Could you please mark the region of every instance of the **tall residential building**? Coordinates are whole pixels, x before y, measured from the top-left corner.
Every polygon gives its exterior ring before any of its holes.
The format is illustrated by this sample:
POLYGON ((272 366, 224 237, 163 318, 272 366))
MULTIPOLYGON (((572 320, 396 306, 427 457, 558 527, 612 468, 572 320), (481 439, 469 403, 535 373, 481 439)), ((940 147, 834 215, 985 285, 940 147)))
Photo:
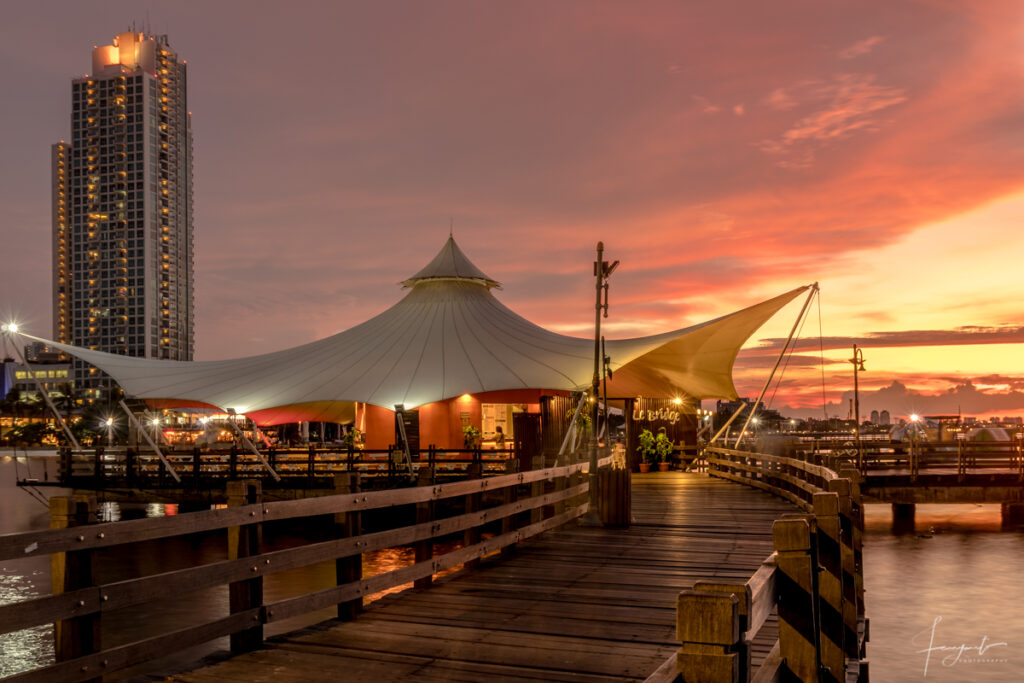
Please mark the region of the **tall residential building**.
MULTIPOLYGON (((112 44, 93 48, 91 74, 72 80, 71 140, 52 145, 53 215, 54 339, 79 346, 138 357, 192 360, 194 348, 192 181, 192 135, 186 96, 186 66, 170 48, 167 37, 128 32, 117 35, 112 44)), ((94 397, 112 382, 104 374, 76 362, 75 383, 94 397)))

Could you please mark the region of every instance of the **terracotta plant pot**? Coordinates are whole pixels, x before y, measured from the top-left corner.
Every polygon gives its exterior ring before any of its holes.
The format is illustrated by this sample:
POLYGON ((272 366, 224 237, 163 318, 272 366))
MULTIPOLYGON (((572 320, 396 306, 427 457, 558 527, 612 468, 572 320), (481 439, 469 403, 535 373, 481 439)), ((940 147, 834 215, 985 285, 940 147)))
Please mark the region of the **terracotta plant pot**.
POLYGON ((650 467, 651 467, 650 463, 649 463, 641 462, 643 463, 639 463, 639 471, 642 473, 646 473, 650 471, 650 467))
POLYGON ((658 469, 660 472, 664 472, 669 471, 670 467, 670 463, 666 462, 661 462, 659 463, 658 464, 658 469))

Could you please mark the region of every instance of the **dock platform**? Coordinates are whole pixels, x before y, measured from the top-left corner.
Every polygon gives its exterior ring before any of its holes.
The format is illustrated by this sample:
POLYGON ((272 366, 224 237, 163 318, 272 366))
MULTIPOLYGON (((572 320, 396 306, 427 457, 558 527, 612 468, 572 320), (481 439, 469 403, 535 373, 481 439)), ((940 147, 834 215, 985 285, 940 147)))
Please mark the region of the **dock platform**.
MULTIPOLYGON (((680 648, 675 634, 676 596, 699 579, 748 579, 772 551, 772 521, 798 508, 767 493, 697 473, 667 472, 633 475, 632 524, 627 530, 569 525, 520 545, 512 557, 488 557, 474 571, 460 571, 437 580, 431 588, 407 590, 372 603, 355 621, 334 621, 267 640, 262 649, 174 675, 169 680, 194 683, 220 681, 379 681, 402 680, 441 681, 607 681, 644 680, 680 648)), ((777 635, 770 625, 758 637, 752 655, 754 662, 766 655, 777 635)))

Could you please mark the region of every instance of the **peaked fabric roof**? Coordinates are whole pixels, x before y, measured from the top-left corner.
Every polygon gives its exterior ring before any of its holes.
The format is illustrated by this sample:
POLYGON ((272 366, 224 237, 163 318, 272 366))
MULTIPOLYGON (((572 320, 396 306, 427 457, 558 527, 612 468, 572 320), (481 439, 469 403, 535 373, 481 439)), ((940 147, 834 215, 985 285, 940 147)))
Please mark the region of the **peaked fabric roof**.
MULTIPOLYGON (((215 361, 167 361, 117 355, 41 340, 102 369, 116 380, 129 396, 145 399, 200 403, 247 414, 260 424, 341 419, 351 414, 351 402, 365 402, 389 408, 401 403, 409 408, 470 393, 520 389, 576 390, 591 384, 594 340, 564 336, 539 327, 502 305, 489 290, 498 284, 473 265, 450 237, 435 259, 402 285, 411 288, 404 298, 376 317, 336 335, 297 347, 252 357, 215 361)), ((737 352, 749 336, 783 306, 807 288, 801 287, 759 304, 702 324, 650 337, 607 341, 606 348, 615 374, 608 395, 678 396, 737 398, 730 372, 737 352)))

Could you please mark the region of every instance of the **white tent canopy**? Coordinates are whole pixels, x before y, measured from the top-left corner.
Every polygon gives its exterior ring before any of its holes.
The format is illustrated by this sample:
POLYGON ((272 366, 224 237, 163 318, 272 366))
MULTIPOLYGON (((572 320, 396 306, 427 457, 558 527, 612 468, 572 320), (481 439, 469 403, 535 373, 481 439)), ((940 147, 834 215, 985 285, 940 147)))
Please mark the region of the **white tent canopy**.
MULTIPOLYGON (((262 425, 302 420, 332 420, 351 411, 351 402, 363 402, 389 408, 401 403, 409 408, 466 394, 517 389, 576 390, 590 385, 593 373, 594 340, 564 336, 539 327, 504 307, 490 291, 499 284, 477 269, 450 238, 434 260, 402 285, 411 289, 401 301, 370 320, 335 335, 305 345, 252 357, 215 361, 168 361, 116 355, 38 339, 100 368, 116 380, 128 396, 142 399, 199 403, 247 414, 262 425)), ((608 341, 606 347, 614 373, 608 395, 658 397, 737 398, 730 371, 739 348, 767 319, 807 288, 801 287, 759 304, 703 324, 651 337, 608 341)))

